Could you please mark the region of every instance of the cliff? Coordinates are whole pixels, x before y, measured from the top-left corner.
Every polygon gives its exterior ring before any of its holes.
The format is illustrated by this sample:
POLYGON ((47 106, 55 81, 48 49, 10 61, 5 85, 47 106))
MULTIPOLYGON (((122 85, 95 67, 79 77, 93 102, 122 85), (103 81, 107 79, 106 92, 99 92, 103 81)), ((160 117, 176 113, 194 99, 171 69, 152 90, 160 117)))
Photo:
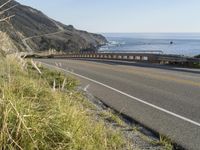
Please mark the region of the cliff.
MULTIPOLYGON (((30 51, 32 50, 37 51, 41 51, 45 50, 54 49, 58 51, 62 50, 63 51, 86 51, 90 50, 95 51, 101 46, 107 42, 106 38, 101 35, 75 29, 72 25, 65 25, 48 17, 40 11, 30 7, 22 5, 16 1, 12 1, 0 10, 15 6, 15 7, 4 13, 2 16, 15 15, 13 18, 6 22, 0 22, 0 31, 4 32, 8 36, 9 36, 15 46, 19 51, 30 51)), ((1 0, 0 5, 6 2, 8 0, 1 0)))

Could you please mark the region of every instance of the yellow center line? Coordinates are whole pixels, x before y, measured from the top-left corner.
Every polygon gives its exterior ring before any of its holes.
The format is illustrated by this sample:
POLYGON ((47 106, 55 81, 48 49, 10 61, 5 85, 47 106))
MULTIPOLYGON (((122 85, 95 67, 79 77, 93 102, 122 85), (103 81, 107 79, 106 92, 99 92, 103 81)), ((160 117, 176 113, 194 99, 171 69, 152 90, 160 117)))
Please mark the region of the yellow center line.
POLYGON ((75 63, 81 65, 87 66, 94 67, 98 69, 99 68, 103 69, 112 70, 117 72, 128 73, 137 75, 141 76, 142 75, 146 77, 148 76, 148 77, 159 80, 165 80, 182 84, 184 84, 200 87, 200 82, 196 82, 189 80, 177 78, 173 76, 165 76, 168 74, 164 73, 161 73, 149 71, 140 70, 132 67, 128 68, 122 67, 124 68, 115 68, 101 64, 102 65, 98 65, 93 63, 89 63, 82 61, 81 62, 76 60, 77 61, 73 61, 73 63, 75 63), (161 75, 158 75, 159 74, 161 75))

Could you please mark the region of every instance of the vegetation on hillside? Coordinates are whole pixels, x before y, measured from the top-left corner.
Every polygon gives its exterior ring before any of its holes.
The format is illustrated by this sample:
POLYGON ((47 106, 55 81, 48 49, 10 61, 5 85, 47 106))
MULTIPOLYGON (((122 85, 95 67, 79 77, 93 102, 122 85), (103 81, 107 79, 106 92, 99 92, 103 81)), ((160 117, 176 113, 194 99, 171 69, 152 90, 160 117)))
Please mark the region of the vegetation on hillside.
POLYGON ((41 66, 38 67, 26 62, 20 58, 12 57, 5 58, 1 57, 0 62, 0 114, 1 112, 0 121, 0 149, 61 149, 81 149, 94 150, 122 149, 124 146, 124 140, 119 132, 114 130, 104 124, 103 120, 96 120, 89 108, 90 107, 89 103, 82 95, 82 94, 74 90, 77 84, 76 80, 59 72, 53 71, 46 69, 41 66))
POLYGON ((7 34, 17 48, 17 50, 21 51, 30 50, 30 49, 26 47, 26 43, 34 50, 38 50, 42 51, 47 50, 52 48, 58 51, 62 50, 67 52, 74 51, 82 51, 80 50, 86 51, 90 50, 95 51, 98 47, 107 43, 107 41, 105 37, 101 35, 97 34, 89 33, 85 31, 81 31, 76 29, 71 25, 65 25, 54 20, 48 17, 40 11, 30 7, 23 5, 16 1, 12 0, 0 0, 0 20, 4 21, 0 23, 0 31, 7 33, 7 34))
POLYGON ((198 56, 195 56, 195 58, 200 58, 200 55, 196 55, 198 56))

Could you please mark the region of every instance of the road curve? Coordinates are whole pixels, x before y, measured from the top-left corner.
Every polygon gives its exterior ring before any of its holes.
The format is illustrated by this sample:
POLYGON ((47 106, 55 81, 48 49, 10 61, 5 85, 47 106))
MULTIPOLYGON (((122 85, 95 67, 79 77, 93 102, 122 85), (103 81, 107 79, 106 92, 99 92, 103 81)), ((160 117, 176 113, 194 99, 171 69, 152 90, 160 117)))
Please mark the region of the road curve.
POLYGON ((87 90, 95 96, 101 99, 105 103, 116 110, 125 114, 153 130, 165 135, 185 148, 193 150, 200 150, 200 70, 188 70, 165 67, 160 66, 131 63, 126 64, 107 61, 90 61, 67 59, 39 59, 37 60, 51 67, 56 67, 79 78, 83 87, 87 87, 87 90))

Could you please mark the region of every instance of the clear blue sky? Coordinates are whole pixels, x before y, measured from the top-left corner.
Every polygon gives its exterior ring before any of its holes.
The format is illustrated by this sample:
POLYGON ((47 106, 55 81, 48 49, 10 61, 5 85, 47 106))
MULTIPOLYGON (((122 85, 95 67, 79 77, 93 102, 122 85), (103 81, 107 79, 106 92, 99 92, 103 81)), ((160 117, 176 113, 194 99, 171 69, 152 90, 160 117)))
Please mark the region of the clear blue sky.
POLYGON ((29 5, 42 11, 49 16, 53 18, 66 24, 71 24, 80 29, 86 30, 92 32, 200 32, 200 0, 16 0, 24 4, 29 5))

